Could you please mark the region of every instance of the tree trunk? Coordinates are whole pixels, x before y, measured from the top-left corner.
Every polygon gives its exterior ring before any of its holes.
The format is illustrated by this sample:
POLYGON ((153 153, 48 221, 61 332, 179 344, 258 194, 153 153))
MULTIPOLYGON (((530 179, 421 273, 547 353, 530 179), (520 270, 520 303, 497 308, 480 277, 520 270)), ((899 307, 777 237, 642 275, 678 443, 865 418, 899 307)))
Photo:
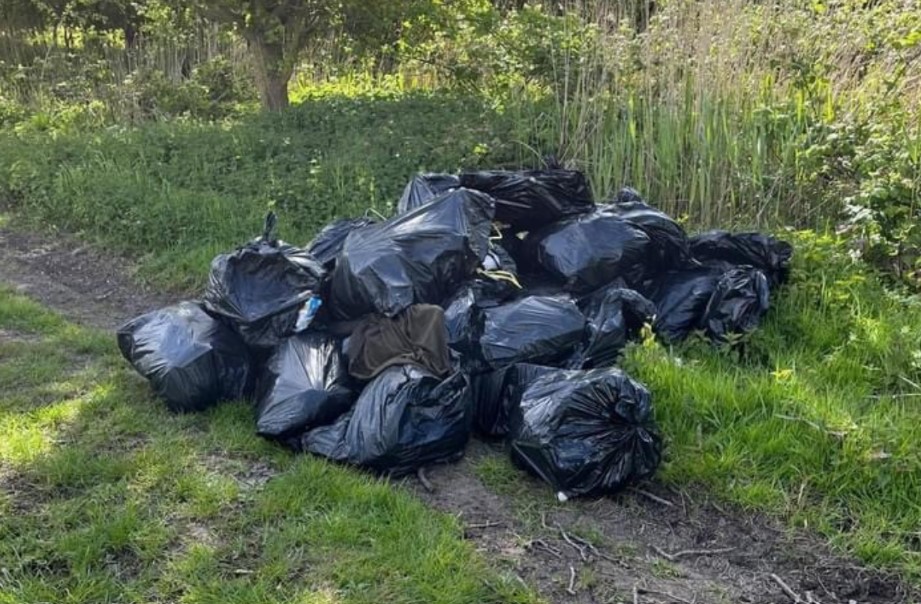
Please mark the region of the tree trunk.
POLYGON ((273 74, 269 79, 262 93, 262 102, 264 107, 271 111, 281 111, 289 106, 288 93, 288 77, 273 74))
POLYGON ((133 23, 128 22, 123 26, 124 40, 124 46, 126 51, 130 51, 134 50, 136 45, 137 31, 133 23))
POLYGON ((251 36, 248 41, 253 55, 253 61, 257 85, 259 90, 263 108, 270 111, 279 111, 288 107, 288 82, 292 72, 291 68, 285 66, 283 45, 275 43, 268 43, 262 38, 258 36, 251 36))

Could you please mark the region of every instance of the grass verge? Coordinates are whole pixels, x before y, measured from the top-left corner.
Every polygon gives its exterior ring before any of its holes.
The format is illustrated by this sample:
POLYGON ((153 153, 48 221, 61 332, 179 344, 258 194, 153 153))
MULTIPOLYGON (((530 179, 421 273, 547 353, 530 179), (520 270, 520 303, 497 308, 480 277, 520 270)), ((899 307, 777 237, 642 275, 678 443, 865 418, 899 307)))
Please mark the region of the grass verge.
POLYGON ((195 286, 205 282, 209 260, 219 252, 260 234, 265 213, 271 209, 279 213, 281 237, 303 246, 321 226, 340 216, 359 216, 370 211, 389 215, 409 178, 419 170, 451 170, 506 162, 516 154, 511 122, 493 111, 483 99, 449 93, 379 93, 348 97, 332 92, 320 92, 281 115, 250 114, 235 121, 219 123, 182 122, 150 123, 139 127, 84 131, 5 131, 0 134, 0 198, 16 209, 18 219, 40 229, 59 228, 98 241, 113 250, 141 259, 142 274, 160 284, 195 286))
POLYGON ((0 602, 141 602, 164 601, 189 603, 488 602, 535 602, 534 596, 488 567, 463 538, 457 519, 431 510, 396 485, 307 456, 293 456, 255 436, 249 406, 229 403, 202 415, 171 416, 117 355, 109 335, 77 328, 23 297, 0 288, 0 503, 0 602))
MULTIPOLYGON (((657 419, 666 438, 666 459, 658 478, 674 486, 703 486, 715 496, 754 511, 766 511, 787 521, 790 526, 815 530, 827 537, 839 551, 853 555, 872 567, 897 572, 916 585, 921 581, 921 547, 917 530, 921 523, 921 458, 917 444, 921 438, 921 300, 888 290, 878 278, 850 259, 839 240, 806 232, 788 233, 798 251, 792 281, 773 296, 771 310, 761 328, 731 351, 715 349, 699 338, 669 350, 650 338, 629 348, 623 362, 626 370, 652 390, 657 419)), ((556 505, 549 497, 535 494, 509 460, 489 457, 478 464, 476 472, 489 488, 512 499, 521 519, 533 527, 540 521, 538 511, 556 505)))

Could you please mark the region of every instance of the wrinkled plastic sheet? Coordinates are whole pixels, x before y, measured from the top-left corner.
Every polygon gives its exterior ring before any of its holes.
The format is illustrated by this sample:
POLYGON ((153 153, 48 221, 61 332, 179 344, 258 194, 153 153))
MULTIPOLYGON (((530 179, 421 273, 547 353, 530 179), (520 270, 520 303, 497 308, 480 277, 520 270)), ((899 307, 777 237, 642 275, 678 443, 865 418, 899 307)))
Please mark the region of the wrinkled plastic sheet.
POLYGON ((752 332, 759 326, 770 305, 770 289, 767 277, 760 269, 749 267, 737 267, 724 272, 720 277, 705 309, 702 325, 707 336, 716 343, 729 343, 734 335, 740 335, 752 332))
POLYGON ((458 177, 450 174, 436 173, 423 173, 415 175, 406 186, 397 206, 397 213, 402 214, 415 209, 431 201, 444 193, 460 187, 460 181, 458 177))
POLYGON ((292 246, 273 238, 274 218, 267 219, 266 233, 261 237, 239 248, 234 252, 217 256, 212 262, 208 285, 203 300, 206 308, 211 312, 226 318, 249 346, 268 349, 273 347, 286 337, 294 333, 299 308, 318 293, 325 273, 323 267, 306 250, 292 246))
POLYGON ((768 279, 760 269, 743 266, 726 270, 705 267, 668 273, 659 280, 650 295, 657 309, 654 327, 656 334, 666 342, 672 343, 686 339, 691 333, 699 331, 715 342, 728 342, 732 334, 745 334, 755 329, 768 309, 770 295, 768 279))
POLYGON ((651 477, 661 462, 662 442, 652 414, 651 396, 647 389, 616 368, 585 370, 556 370, 543 373, 524 388, 519 400, 510 406, 510 439, 512 458, 519 465, 539 477, 565 496, 613 494, 632 483, 651 477))
POLYGON ((462 456, 470 434, 470 390, 466 375, 457 373, 442 381, 430 374, 413 366, 395 366, 387 369, 366 386, 352 409, 333 424, 311 430, 302 437, 301 445, 304 450, 337 461, 350 463, 393 476, 405 475, 427 465, 458 460, 462 456))
POLYGON ((773 287, 787 281, 790 271, 793 249, 789 243, 764 234, 755 232, 731 233, 727 231, 715 230, 692 237, 689 242, 692 256, 699 262, 726 270, 734 266, 748 265, 762 270, 773 287))
POLYGON ((684 229, 671 217, 646 203, 631 189, 621 190, 614 203, 601 207, 599 211, 614 215, 643 231, 650 239, 649 251, 650 255, 646 260, 647 272, 668 270, 686 265, 691 257, 689 241, 684 229))
POLYGON ((630 285, 639 284, 647 273, 647 264, 650 245, 650 238, 644 231, 615 215, 602 211, 566 219, 529 234, 522 246, 522 252, 538 267, 560 283, 565 290, 582 294, 591 292, 620 278, 630 285))
POLYGON ((479 356, 489 367, 494 369, 520 362, 552 364, 568 358, 578 347, 585 333, 585 319, 573 300, 568 295, 553 296, 529 296, 495 307, 484 309, 482 313, 483 328, 479 338, 479 356))
POLYGON ((307 246, 308 252, 329 271, 335 267, 335 261, 341 251, 347 236, 351 232, 374 223, 371 218, 346 218, 334 221, 323 228, 307 246))
POLYGON ((512 405, 519 402, 524 390, 539 377, 557 369, 552 367, 524 363, 520 363, 471 376, 471 387, 474 399, 474 428, 479 434, 491 438, 505 437, 509 430, 509 418, 512 405))
POLYGON ((478 350, 478 340, 481 329, 479 317, 479 298, 476 291, 473 287, 468 286, 461 289, 444 303, 445 313, 445 322, 448 346, 462 356, 462 362, 468 364, 475 360, 478 350))
POLYGON ((351 408, 357 396, 350 384, 339 340, 319 333, 308 333, 293 336, 283 341, 275 350, 267 362, 259 380, 257 418, 257 431, 260 435, 273 438, 283 438, 301 433, 305 430, 332 422, 351 408))
POLYGON ((514 230, 526 231, 555 222, 565 217, 592 211, 595 206, 587 179, 581 172, 559 169, 541 170, 464 172, 459 177, 461 186, 485 192, 496 199, 496 220, 509 226, 514 230))
POLYGON ((634 290, 615 286, 597 291, 579 301, 579 308, 586 318, 587 330, 584 344, 570 365, 574 368, 589 368, 609 366, 615 363, 629 341, 636 339, 645 324, 652 323, 657 309, 652 302, 634 290))
POLYGON ((329 306, 338 319, 354 319, 374 311, 391 317, 412 304, 419 303, 439 304, 475 273, 488 252, 494 203, 488 195, 460 188, 445 194, 427 204, 384 222, 365 227, 349 234, 332 275, 329 306))
POLYGON ((225 399, 239 399, 245 396, 251 375, 250 359, 246 347, 237 334, 205 312, 196 302, 182 302, 176 305, 150 312, 131 320, 117 330, 117 341, 120 350, 136 371, 149 381, 156 394, 165 400, 169 409, 175 412, 202 411, 225 399))

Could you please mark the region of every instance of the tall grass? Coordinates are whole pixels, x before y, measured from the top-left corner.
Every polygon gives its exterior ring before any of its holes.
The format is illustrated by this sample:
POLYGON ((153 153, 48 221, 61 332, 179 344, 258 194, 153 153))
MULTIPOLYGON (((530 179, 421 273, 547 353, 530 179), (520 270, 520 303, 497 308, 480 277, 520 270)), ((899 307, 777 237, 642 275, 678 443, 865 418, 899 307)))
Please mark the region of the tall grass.
POLYGON ((624 26, 624 9, 601 2, 580 2, 569 7, 595 26, 590 44, 554 54, 553 107, 538 123, 563 156, 589 171, 596 192, 605 197, 624 184, 635 186, 667 211, 702 225, 815 225, 838 217, 842 196, 826 195, 817 175, 831 159, 825 146, 836 125, 879 119, 896 126, 901 116, 909 118, 894 131, 911 155, 921 150, 918 120, 921 95, 921 54, 912 49, 921 20, 912 16, 910 3, 882 3, 878 9, 843 8, 828 14, 776 0, 754 5, 740 0, 678 1, 664 3, 643 32, 624 26))

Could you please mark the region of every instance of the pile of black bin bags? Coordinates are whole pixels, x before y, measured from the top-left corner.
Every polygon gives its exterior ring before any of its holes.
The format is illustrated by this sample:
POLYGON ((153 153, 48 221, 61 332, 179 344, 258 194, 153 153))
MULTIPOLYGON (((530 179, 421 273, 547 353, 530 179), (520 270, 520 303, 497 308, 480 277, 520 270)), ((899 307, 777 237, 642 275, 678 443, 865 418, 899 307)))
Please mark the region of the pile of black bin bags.
POLYGON ((461 457, 471 433, 507 440, 515 463, 549 483, 562 497, 611 493, 652 475, 661 461, 662 441, 654 421, 650 391, 614 366, 622 349, 649 323, 661 341, 672 344, 696 332, 720 345, 756 328, 768 308, 771 293, 788 278, 792 246, 764 234, 715 231, 689 238, 678 223, 626 188, 606 204, 596 206, 583 173, 552 167, 544 170, 427 174, 413 176, 398 204, 398 214, 387 220, 343 219, 329 224, 303 249, 276 239, 274 214, 268 217, 262 236, 212 261, 209 284, 200 301, 185 302, 137 317, 117 331, 122 353, 174 412, 201 411, 225 399, 250 398, 255 401, 258 433, 293 448, 394 476, 461 457))

